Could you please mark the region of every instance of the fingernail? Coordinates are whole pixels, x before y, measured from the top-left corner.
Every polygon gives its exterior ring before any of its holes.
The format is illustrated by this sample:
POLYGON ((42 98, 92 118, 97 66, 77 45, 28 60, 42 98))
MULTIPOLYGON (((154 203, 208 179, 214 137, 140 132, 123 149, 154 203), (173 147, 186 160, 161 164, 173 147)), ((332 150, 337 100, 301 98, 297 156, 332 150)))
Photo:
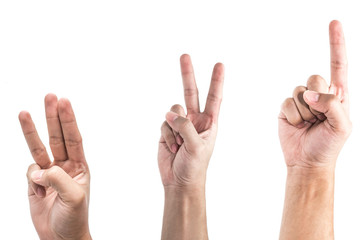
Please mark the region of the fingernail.
POLYGON ((317 121, 317 118, 314 118, 309 121, 309 122, 314 123, 317 121))
POLYGON ((32 180, 37 181, 35 180, 40 180, 44 172, 44 170, 37 170, 35 171, 31 174, 31 176, 32 180))
POLYGON ((305 94, 306 99, 310 101, 310 102, 314 102, 314 103, 319 101, 320 94, 316 92, 307 90, 304 94, 305 94))
POLYGON ((173 122, 174 121, 178 118, 178 115, 176 113, 172 112, 168 112, 166 115, 166 119, 168 119, 173 122))
POLYGON ((172 144, 171 149, 173 153, 176 153, 178 149, 178 145, 176 144, 172 144))
POLYGON ((303 128, 304 127, 306 123, 304 122, 302 122, 295 127, 299 128, 303 128))
POLYGON ((179 135, 176 136, 176 141, 178 145, 182 145, 183 141, 182 137, 179 135))
POLYGON ((37 195, 40 197, 45 197, 46 196, 46 192, 45 191, 42 187, 38 187, 37 190, 37 195))

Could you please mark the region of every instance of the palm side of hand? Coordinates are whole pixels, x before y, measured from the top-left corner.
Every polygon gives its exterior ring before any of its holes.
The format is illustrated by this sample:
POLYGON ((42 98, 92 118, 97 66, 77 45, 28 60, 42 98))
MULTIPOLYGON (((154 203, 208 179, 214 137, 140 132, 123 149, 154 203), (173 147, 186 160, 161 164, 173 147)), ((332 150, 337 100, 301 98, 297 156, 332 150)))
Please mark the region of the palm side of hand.
POLYGON ((88 231, 87 215, 88 207, 90 180, 89 170, 83 152, 81 136, 77 126, 74 114, 69 101, 65 100, 58 101, 56 95, 50 94, 45 97, 45 106, 48 128, 50 139, 50 145, 54 159, 52 163, 38 135, 34 124, 30 115, 26 112, 20 113, 19 117, 24 134, 30 150, 36 163, 31 165, 28 172, 30 209, 34 225, 41 239, 77 239, 82 232, 88 231), (34 183, 32 174, 37 171, 46 171, 50 182, 45 186, 34 183), (57 179, 61 181, 64 175, 69 182, 67 187, 70 191, 59 192, 55 189, 60 188, 50 179, 57 179))
MULTIPOLYGON (((85 221, 77 216, 83 212, 87 212, 87 207, 86 202, 88 202, 88 199, 85 201, 81 201, 81 206, 72 206, 65 203, 61 198, 57 191, 56 191, 51 187, 49 187, 45 189, 46 191, 46 196, 44 198, 40 198, 34 194, 29 195, 30 210, 34 225, 38 228, 38 227, 42 228, 41 233, 42 236, 47 236, 50 240, 53 236, 64 237, 68 233, 70 233, 78 231, 78 226, 81 225, 88 224, 85 222, 79 223, 79 221, 85 221), (59 223, 65 223, 63 224, 57 224, 59 223)), ((88 193, 89 183, 88 175, 81 173, 81 174, 73 178, 78 184, 82 186, 84 193, 84 197, 88 198, 88 193)))
POLYGON ((206 171, 213 149, 216 137, 217 129, 217 121, 219 109, 222 97, 223 71, 223 67, 220 63, 214 66, 213 76, 206 107, 204 112, 199 111, 198 89, 197 89, 190 57, 184 54, 181 58, 181 67, 185 92, 185 100, 187 108, 187 116, 182 107, 178 105, 174 105, 171 109, 171 111, 189 119, 196 131, 200 140, 196 147, 196 151, 190 151, 186 147, 183 139, 178 132, 172 129, 166 121, 164 123, 162 127, 162 136, 159 143, 158 159, 160 172, 164 186, 177 186, 192 185, 204 182, 206 171), (173 137, 177 147, 175 151, 171 149, 171 145, 163 136, 164 131, 173 132, 173 137))
POLYGON ((324 79, 317 75, 310 76, 306 86, 298 86, 294 91, 293 98, 289 98, 284 101, 279 118, 279 135, 282 148, 287 166, 293 167, 294 166, 307 168, 316 167, 334 167, 339 153, 351 130, 351 124, 349 118, 349 102, 347 82, 347 63, 344 37, 341 25, 337 20, 330 23, 329 30, 331 57, 331 83, 329 87, 324 79), (318 95, 318 100, 313 102, 308 100, 305 95, 309 96, 313 94, 318 95), (324 111, 318 111, 313 108, 315 105, 324 111), (308 105, 311 102, 312 108, 308 105))
POLYGON ((166 168, 164 172, 168 172, 165 175, 173 177, 170 182, 185 182, 189 184, 192 182, 198 182, 198 180, 193 177, 198 176, 199 178, 203 178, 203 169, 207 167, 214 145, 215 140, 216 136, 216 130, 217 126, 213 123, 209 123, 205 124, 201 121, 211 121, 211 119, 201 120, 209 117, 202 114, 198 114, 197 116, 188 116, 189 119, 191 119, 203 143, 203 144, 197 147, 199 151, 197 155, 191 154, 189 153, 183 144, 180 145, 178 151, 175 153, 171 152, 165 143, 160 143, 159 153, 159 159, 166 159, 166 168))
POLYGON ((288 167, 297 166, 306 168, 311 167, 326 167, 333 164, 334 159, 335 161, 339 150, 342 146, 342 142, 337 141, 337 137, 335 132, 333 132, 327 121, 318 121, 314 123, 308 123, 300 129, 290 124, 285 119, 279 119, 279 129, 280 141, 284 154, 286 163, 288 167))

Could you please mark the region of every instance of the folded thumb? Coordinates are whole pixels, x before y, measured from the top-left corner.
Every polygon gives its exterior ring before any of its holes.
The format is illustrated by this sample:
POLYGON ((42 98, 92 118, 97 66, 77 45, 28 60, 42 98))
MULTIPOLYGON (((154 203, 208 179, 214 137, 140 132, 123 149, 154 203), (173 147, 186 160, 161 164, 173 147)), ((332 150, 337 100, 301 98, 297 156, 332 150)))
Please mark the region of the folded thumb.
POLYGON ((184 142, 185 143, 188 150, 195 149, 199 146, 200 141, 200 137, 193 124, 188 118, 183 117, 176 113, 172 112, 168 112, 166 115, 166 120, 172 129, 179 133, 182 138, 183 138, 184 142))
POLYGON ((31 173, 31 180, 35 183, 45 187, 52 187, 56 191, 57 191, 61 199, 65 202, 76 202, 80 200, 79 197, 81 197, 84 192, 80 185, 69 175, 61 168, 57 166, 54 166, 48 169, 37 170, 31 173))
POLYGON ((303 97, 306 103, 313 109, 325 115, 330 125, 335 128, 343 129, 349 121, 346 113, 345 112, 341 102, 338 97, 332 94, 325 94, 313 91, 308 90, 304 92, 303 97))

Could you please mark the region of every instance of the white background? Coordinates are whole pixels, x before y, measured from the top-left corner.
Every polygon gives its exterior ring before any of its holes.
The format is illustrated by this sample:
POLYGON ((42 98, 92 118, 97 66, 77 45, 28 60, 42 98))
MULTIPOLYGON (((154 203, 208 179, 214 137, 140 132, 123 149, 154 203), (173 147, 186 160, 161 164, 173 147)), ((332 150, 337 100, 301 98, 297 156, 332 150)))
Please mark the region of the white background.
POLYGON ((226 70, 223 102, 221 110, 218 138, 208 171, 207 196, 208 230, 211 239, 278 239, 282 211, 286 170, 277 135, 277 117, 282 100, 292 95, 293 87, 305 84, 310 74, 319 74, 328 80, 330 76, 329 61, 328 24, 332 19, 342 20, 344 28, 349 58, 349 81, 353 131, 337 163, 335 205, 335 230, 337 239, 360 239, 360 161, 359 157, 360 85, 360 15, 355 1, 138 1, 29 1, 5 0, 0 2, 0 211, 0 239, 38 239, 30 218, 27 197, 27 183, 25 175, 28 165, 33 162, 23 137, 17 117, 20 110, 28 110, 32 115, 44 144, 48 142, 43 102, 44 95, 51 92, 71 100, 83 135, 85 151, 92 175, 90 211, 90 226, 93 239, 160 239, 163 205, 163 191, 157 165, 157 145, 160 134, 160 126, 166 113, 174 103, 184 104, 179 62, 181 53, 189 53, 193 60, 202 107, 206 99, 213 65, 217 62, 224 62, 226 70))

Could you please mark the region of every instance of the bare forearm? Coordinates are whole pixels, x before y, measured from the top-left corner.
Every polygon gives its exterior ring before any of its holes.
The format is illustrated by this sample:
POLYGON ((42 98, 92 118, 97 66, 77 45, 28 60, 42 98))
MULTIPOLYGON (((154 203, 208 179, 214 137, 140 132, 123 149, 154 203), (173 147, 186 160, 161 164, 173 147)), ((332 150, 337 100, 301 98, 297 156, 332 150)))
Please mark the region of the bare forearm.
POLYGON ((200 240, 208 240, 206 218, 206 213, 205 192, 204 188, 198 188, 190 190, 186 189, 170 188, 165 188, 165 203, 162 233, 162 240, 200 240))
POLYGON ((90 234, 90 232, 86 233, 81 239, 86 240, 92 240, 92 238, 90 234))
POLYGON ((286 193, 281 230, 280 235, 280 239, 299 239, 304 240, 311 239, 326 240, 334 238, 333 227, 334 184, 334 171, 332 170, 316 171, 309 174, 295 170, 289 169, 286 186, 286 193))

